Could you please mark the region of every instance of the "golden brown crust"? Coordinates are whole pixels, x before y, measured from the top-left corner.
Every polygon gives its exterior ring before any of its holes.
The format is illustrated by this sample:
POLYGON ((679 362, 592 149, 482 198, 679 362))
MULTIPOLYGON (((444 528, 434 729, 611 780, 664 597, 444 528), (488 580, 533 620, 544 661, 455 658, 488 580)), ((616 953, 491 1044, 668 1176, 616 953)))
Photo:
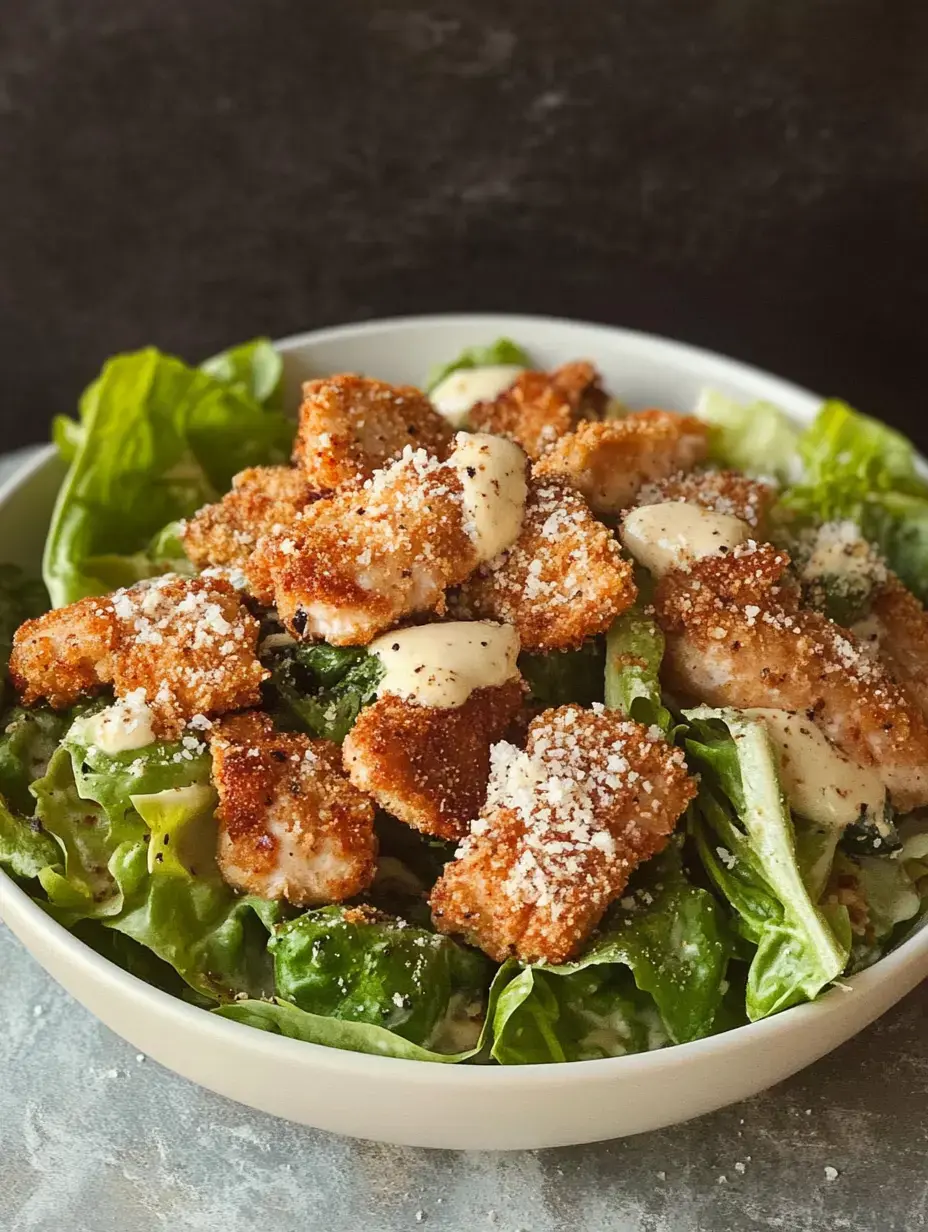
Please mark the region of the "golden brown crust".
POLYGON ((395 817, 418 830, 450 840, 461 839, 484 803, 489 772, 490 746, 502 737, 521 705, 523 689, 520 679, 503 685, 475 690, 461 707, 453 708, 430 708, 393 696, 385 696, 363 710, 343 744, 343 761, 351 781, 395 817))
POLYGON ((616 616, 632 604, 637 594, 631 564, 623 558, 613 533, 594 518, 582 497, 566 483, 533 479, 530 483, 521 533, 513 547, 472 575, 450 602, 453 609, 464 617, 494 619, 516 626, 523 650, 536 652, 579 647, 585 640, 606 631, 616 616))
POLYGON ((98 599, 85 599, 27 622, 16 632, 11 663, 12 677, 27 706, 44 697, 57 709, 73 703, 81 694, 93 692, 111 682, 119 698, 142 688, 159 736, 174 736, 194 714, 213 715, 259 703, 261 682, 268 674, 255 657, 259 627, 228 581, 205 577, 190 579, 166 575, 98 599))
POLYGON ((260 536, 289 525, 300 511, 320 496, 300 471, 292 467, 277 466, 249 468, 234 477, 232 490, 216 503, 205 506, 183 525, 181 536, 187 556, 198 569, 210 567, 243 567, 260 536))
POLYGON ((892 574, 874 592, 871 604, 870 619, 863 622, 864 630, 872 626, 877 636, 877 653, 891 673, 915 698, 923 714, 928 718, 928 613, 916 597, 892 574))
POLYGON ((669 573, 657 584, 654 609, 667 638, 663 675, 670 690, 711 706, 770 707, 804 711, 839 748, 862 765, 875 767, 886 785, 895 806, 902 811, 928 803, 928 728, 919 709, 879 662, 872 659, 853 635, 814 611, 800 608, 798 588, 781 583, 790 558, 770 545, 748 543, 727 556, 701 559, 687 572, 669 573))
POLYGON ((55 709, 67 708, 82 696, 96 692, 113 679, 113 655, 117 640, 117 626, 114 612, 108 600, 91 597, 51 611, 26 622, 15 632, 9 666, 10 678, 24 705, 29 706, 44 698, 55 709))
POLYGON ((769 513, 776 499, 776 491, 771 485, 732 471, 709 471, 679 473, 646 485, 637 493, 637 505, 649 505, 667 502, 683 502, 697 505, 712 512, 739 518, 759 534, 763 534, 769 513))
POLYGON ((585 360, 564 365, 550 373, 535 371, 522 372, 509 388, 492 401, 478 403, 468 412, 468 423, 473 430, 505 436, 519 444, 531 459, 538 459, 561 437, 586 417, 601 414, 606 400, 595 368, 585 360))
POLYGON ((267 715, 252 712, 227 718, 214 726, 210 738, 213 760, 213 781, 219 794, 219 834, 217 859, 224 879, 235 889, 308 907, 347 899, 367 889, 374 876, 377 846, 373 828, 374 810, 371 802, 343 777, 339 747, 329 741, 312 739, 302 734, 277 732, 267 715))
POLYGON ((476 565, 476 550, 465 530, 461 483, 453 467, 441 464, 421 451, 411 452, 363 484, 348 485, 332 496, 309 507, 284 533, 263 538, 245 569, 256 594, 270 592, 283 622, 297 637, 321 637, 335 645, 364 644, 406 616, 428 611, 443 612, 445 589, 462 581, 476 565))
POLYGON ((440 931, 460 934, 499 962, 514 956, 525 962, 563 962, 576 953, 599 921, 608 904, 621 894, 634 867, 664 848, 678 818, 695 794, 695 783, 687 774, 682 753, 617 713, 567 706, 544 712, 531 723, 524 755, 509 745, 496 745, 486 807, 453 861, 447 865, 430 898, 435 925, 440 931))
POLYGON ((602 422, 581 422, 572 433, 562 437, 534 467, 537 477, 555 477, 569 482, 582 493, 592 509, 598 514, 615 515, 633 503, 640 489, 646 484, 692 468, 706 457, 708 436, 706 426, 696 418, 653 409, 630 414, 624 418, 602 422))
POLYGON ((321 490, 333 490, 348 481, 370 478, 373 472, 399 456, 407 446, 445 458, 450 448, 452 429, 421 391, 411 386, 398 386, 346 373, 305 382, 293 457, 310 484, 321 490))

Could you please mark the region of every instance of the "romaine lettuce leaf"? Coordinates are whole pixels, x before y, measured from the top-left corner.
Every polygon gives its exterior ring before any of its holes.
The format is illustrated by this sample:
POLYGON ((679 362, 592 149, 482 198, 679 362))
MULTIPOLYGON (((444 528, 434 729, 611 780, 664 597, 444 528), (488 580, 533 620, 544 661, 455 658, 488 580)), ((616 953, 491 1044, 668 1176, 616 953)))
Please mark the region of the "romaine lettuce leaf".
POLYGON ((702 392, 694 413, 710 425, 710 459, 719 466, 742 471, 748 474, 772 476, 784 482, 796 477, 799 463, 797 448, 799 432, 781 410, 772 404, 760 401, 745 405, 711 388, 702 392))
POLYGON ((501 991, 495 1012, 492 1055, 503 1064, 585 1059, 623 1054, 699 1038, 712 1032, 722 1003, 731 944, 722 907, 709 891, 691 884, 682 869, 679 846, 675 843, 661 856, 643 866, 625 897, 611 909, 596 937, 581 958, 563 965, 526 968, 501 991))
MULTIPOLYGON (((51 913, 68 928, 92 919, 133 939, 174 968, 192 989, 214 1001, 242 995, 263 996, 273 993, 272 961, 267 951, 268 933, 281 916, 280 904, 237 894, 222 881, 215 859, 216 835, 212 788, 189 780, 203 773, 197 759, 174 761, 163 746, 136 775, 126 766, 104 774, 92 751, 85 770, 79 745, 62 745, 51 759, 46 776, 33 785, 38 819, 60 847, 63 859, 38 873, 51 913), (157 785, 179 773, 187 777, 187 786, 162 789, 157 785), (126 796, 127 787, 133 785, 155 789, 126 796), (75 761, 81 781, 75 781, 75 761)), ((144 761, 145 750, 134 750, 135 759, 144 761)))
POLYGON ((70 715, 57 713, 44 705, 29 709, 15 707, 4 716, 4 724, 0 738, 0 792, 14 809, 26 817, 34 812, 34 800, 29 788, 32 783, 45 775, 50 760, 71 722, 70 715))
POLYGON ((845 520, 856 522, 865 538, 876 546, 892 569, 924 602, 928 597, 928 485, 919 475, 914 447, 902 434, 834 399, 825 403, 815 421, 800 435, 798 447, 803 466, 801 478, 783 493, 780 509, 796 526, 845 520))
POLYGON ((280 356, 268 338, 259 338, 252 341, 241 344, 203 362, 200 367, 212 377, 232 387, 239 393, 252 399, 269 410, 283 411, 283 364, 280 356))
POLYGON ((4 800, 0 797, 0 869, 23 881, 35 880, 43 869, 59 861, 60 855, 57 845, 36 820, 18 816, 8 808, 4 800))
POLYGON ((357 647, 333 647, 323 643, 290 646, 277 653, 271 661, 272 677, 267 691, 283 722, 311 734, 341 743, 353 725, 362 707, 373 700, 385 669, 379 657, 357 647))
POLYGON ((579 650, 555 651, 544 653, 521 653, 518 660, 519 670, 531 689, 530 702, 550 707, 571 703, 586 705, 603 701, 605 652, 602 637, 586 642, 579 650))
POLYGON ((111 589, 115 579, 122 584, 151 574, 153 565, 145 548, 167 523, 187 516, 228 488, 235 473, 247 466, 285 461, 295 426, 277 411, 268 411, 247 392, 241 379, 229 384, 151 348, 111 358, 80 400, 80 431, 56 431, 71 456, 70 468, 56 502, 43 563, 45 581, 55 606, 111 589))
POLYGON ((465 349, 453 361, 434 367, 426 378, 425 389, 431 391, 454 371, 479 367, 501 365, 515 365, 526 367, 530 364, 526 351, 509 339, 501 338, 486 346, 477 346, 465 349))
POLYGON ((48 610, 49 604, 48 594, 42 582, 30 576, 16 566, 3 563, 0 567, 0 702, 7 691, 6 678, 14 634, 19 626, 26 620, 37 616, 48 610))
POLYGON ((459 1052, 473 1046, 479 1034, 492 973, 491 963, 482 955, 450 938, 373 911, 332 906, 307 912, 277 929, 269 945, 274 956, 277 996, 314 1015, 374 1024, 430 1050, 459 1052), (460 1046, 443 1047, 449 1037, 471 1031, 473 1038, 460 1046))
POLYGON ((616 617, 606 636, 605 703, 608 708, 620 710, 629 717, 647 726, 655 725, 668 733, 673 723, 673 715, 663 706, 659 674, 665 644, 663 634, 655 621, 645 614, 645 605, 640 598, 633 607, 616 617))
POLYGON ((739 711, 702 708, 683 713, 690 725, 686 743, 687 756, 702 773, 701 791, 689 817, 701 859, 714 884, 737 912, 739 931, 757 947, 749 972, 746 997, 747 1016, 753 1021, 804 1000, 811 1000, 844 970, 850 950, 850 927, 846 908, 836 904, 818 904, 811 899, 800 863, 792 820, 780 787, 775 756, 763 721, 744 717, 739 711))

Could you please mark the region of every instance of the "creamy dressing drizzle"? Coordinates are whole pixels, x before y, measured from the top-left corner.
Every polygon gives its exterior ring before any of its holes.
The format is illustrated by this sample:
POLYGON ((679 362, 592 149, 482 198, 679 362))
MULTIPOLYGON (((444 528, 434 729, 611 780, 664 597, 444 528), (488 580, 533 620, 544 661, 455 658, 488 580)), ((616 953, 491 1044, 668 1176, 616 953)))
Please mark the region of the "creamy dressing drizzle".
POLYGON ((463 486, 463 499, 466 529, 475 546, 481 563, 489 561, 514 543, 521 530, 527 493, 526 473, 526 458, 519 446, 505 438, 487 434, 458 433, 449 463, 457 472, 463 486))
POLYGON ((94 746, 106 754, 112 755, 145 747, 156 740, 152 725, 153 714, 145 702, 145 689, 137 689, 86 720, 81 734, 83 741, 88 747, 94 746))
POLYGON ((696 505, 680 502, 668 502, 634 509, 625 517, 620 533, 620 541, 633 558, 658 578, 671 570, 685 569, 696 560, 728 552, 750 540, 751 528, 739 518, 706 510, 696 505))
POLYGON ((860 819, 865 814, 879 825, 885 810, 885 789, 875 770, 860 766, 835 747, 816 726, 801 713, 780 709, 757 708, 743 711, 747 716, 763 720, 778 757, 781 783, 791 808, 800 816, 828 828, 840 829, 860 819))
POLYGON ((487 365, 452 372, 431 391, 430 398, 437 411, 446 418, 456 427, 462 427, 470 410, 477 402, 492 401, 511 386, 524 369, 517 365, 487 365))
POLYGON ((475 689, 498 686, 518 676, 516 661, 519 651, 519 639, 514 627, 486 622, 448 622, 415 627, 392 632, 375 639, 368 649, 380 658, 386 670, 376 696, 395 695, 428 707, 453 708, 461 706, 475 689))

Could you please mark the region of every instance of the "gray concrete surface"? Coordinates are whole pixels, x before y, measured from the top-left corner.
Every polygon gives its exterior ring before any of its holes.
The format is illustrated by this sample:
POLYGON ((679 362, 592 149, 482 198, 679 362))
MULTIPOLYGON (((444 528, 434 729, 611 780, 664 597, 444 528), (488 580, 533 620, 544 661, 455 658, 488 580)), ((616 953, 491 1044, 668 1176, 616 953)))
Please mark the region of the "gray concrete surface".
POLYGON ((800 1076, 755 1099, 675 1129, 594 1146, 515 1154, 432 1152, 343 1139, 279 1121, 207 1093, 139 1055, 64 993, 0 925, 0 1230, 6 1232, 404 1232, 421 1227, 436 1232, 711 1232, 783 1229, 789 1232, 912 1232, 925 1227, 928 1051, 924 1038, 927 985, 873 1027, 800 1076))

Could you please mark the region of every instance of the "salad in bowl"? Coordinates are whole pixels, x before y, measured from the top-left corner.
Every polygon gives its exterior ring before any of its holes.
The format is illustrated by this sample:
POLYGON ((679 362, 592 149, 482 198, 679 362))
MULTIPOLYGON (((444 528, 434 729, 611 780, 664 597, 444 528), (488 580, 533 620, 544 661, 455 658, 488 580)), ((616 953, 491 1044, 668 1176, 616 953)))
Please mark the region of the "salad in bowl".
POLYGON ((694 1041, 812 1000, 882 957, 920 924, 928 883, 928 496, 912 446, 895 431, 833 400, 803 429, 769 403, 741 404, 708 388, 689 412, 628 408, 587 357, 542 371, 515 339, 469 349, 412 387, 343 371, 306 381, 296 419, 284 404, 280 356, 261 339, 194 368, 152 349, 113 358, 82 397, 79 418, 56 420, 53 436, 67 467, 45 546, 42 583, 7 565, 1 574, 5 679, 0 742, 0 865, 51 917, 114 963, 207 1012, 295 1039, 394 1058, 494 1065, 594 1060, 694 1041))

